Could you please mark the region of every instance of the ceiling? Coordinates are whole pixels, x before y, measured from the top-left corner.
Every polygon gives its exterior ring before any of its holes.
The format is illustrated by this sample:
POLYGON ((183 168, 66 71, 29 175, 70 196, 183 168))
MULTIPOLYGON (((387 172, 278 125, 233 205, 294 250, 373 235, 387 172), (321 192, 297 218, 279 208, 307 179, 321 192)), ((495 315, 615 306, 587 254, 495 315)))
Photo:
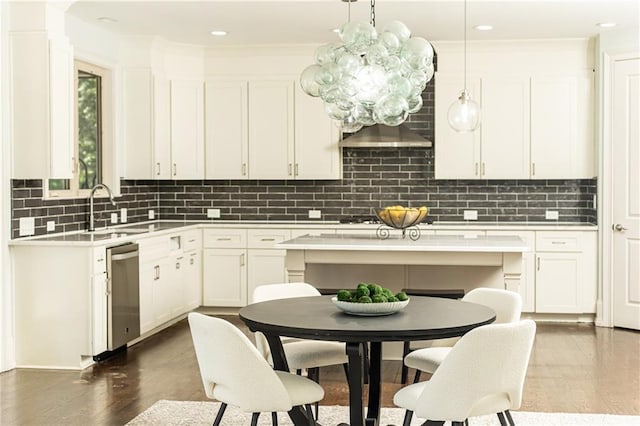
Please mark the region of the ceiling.
MULTIPOLYGON (((284 0, 278 1, 256 0, 155 1, 78 0, 67 9, 70 14, 112 32, 130 35, 157 35, 171 41, 208 46, 301 44, 322 44, 338 40, 338 36, 330 31, 347 21, 349 5, 345 0, 284 0), (223 37, 212 37, 209 32, 221 28, 229 33, 223 37), (118 22, 105 22, 97 18, 109 18, 118 22)), ((587 38, 612 29, 597 27, 596 23, 617 22, 617 29, 638 27, 640 22, 640 0, 467 0, 468 40, 477 40, 575 38, 587 38), (491 24, 494 29, 490 31, 477 31, 472 28, 479 24, 491 24)), ((464 2, 459 0, 375 0, 376 27, 381 30, 388 21, 401 20, 411 29, 414 36, 420 36, 432 41, 461 40, 463 36, 464 2)), ((351 20, 370 21, 370 0, 360 0, 351 4, 351 20)))

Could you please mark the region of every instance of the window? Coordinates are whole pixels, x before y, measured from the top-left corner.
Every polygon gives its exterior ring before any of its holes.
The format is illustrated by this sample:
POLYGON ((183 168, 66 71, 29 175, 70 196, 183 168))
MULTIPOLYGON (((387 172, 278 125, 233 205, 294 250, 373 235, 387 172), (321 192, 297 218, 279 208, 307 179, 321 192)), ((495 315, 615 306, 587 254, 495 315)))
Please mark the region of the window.
POLYGON ((76 61, 75 66, 76 95, 75 100, 75 128, 76 142, 74 146, 74 157, 75 161, 73 179, 48 179, 49 197, 87 197, 89 191, 94 185, 103 181, 102 168, 103 128, 103 92, 104 78, 106 71, 99 67, 84 62, 76 61))

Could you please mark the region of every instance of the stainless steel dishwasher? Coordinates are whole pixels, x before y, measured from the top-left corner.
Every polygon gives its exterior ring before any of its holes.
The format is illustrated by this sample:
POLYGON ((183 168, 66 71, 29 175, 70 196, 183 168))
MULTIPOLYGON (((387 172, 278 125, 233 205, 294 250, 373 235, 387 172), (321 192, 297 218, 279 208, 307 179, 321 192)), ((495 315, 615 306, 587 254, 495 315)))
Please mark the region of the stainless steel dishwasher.
POLYGON ((107 285, 108 291, 107 314, 108 318, 107 323, 108 350, 112 351, 126 344, 130 341, 140 336, 139 281, 139 257, 138 244, 131 243, 113 247, 107 248, 107 285))

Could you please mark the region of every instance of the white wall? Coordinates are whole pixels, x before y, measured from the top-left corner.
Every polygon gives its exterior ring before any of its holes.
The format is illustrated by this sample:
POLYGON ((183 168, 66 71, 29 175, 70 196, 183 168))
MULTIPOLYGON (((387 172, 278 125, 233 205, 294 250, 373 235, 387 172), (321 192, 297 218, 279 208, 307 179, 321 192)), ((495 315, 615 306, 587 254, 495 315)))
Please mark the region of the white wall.
POLYGON ((600 178, 598 182, 598 222, 600 226, 599 241, 599 280, 596 319, 596 325, 603 326, 613 326, 612 317, 612 237, 612 232, 609 225, 613 223, 612 215, 613 195, 611 184, 612 168, 611 161, 615 153, 611 152, 610 127, 611 74, 613 62, 616 58, 629 57, 633 56, 640 57, 640 28, 633 28, 624 30, 612 30, 604 32, 599 36, 596 45, 596 102, 597 108, 596 133, 598 150, 599 166, 598 174, 600 178))

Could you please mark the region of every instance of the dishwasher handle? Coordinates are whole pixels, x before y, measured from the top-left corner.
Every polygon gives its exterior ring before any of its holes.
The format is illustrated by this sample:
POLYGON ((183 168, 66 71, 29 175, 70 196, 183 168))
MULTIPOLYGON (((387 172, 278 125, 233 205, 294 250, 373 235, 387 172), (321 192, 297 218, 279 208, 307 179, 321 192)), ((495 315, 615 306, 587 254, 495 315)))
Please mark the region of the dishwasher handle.
POLYGON ((112 261, 119 261, 128 259, 139 256, 139 251, 136 250, 131 252, 120 254, 112 255, 111 257, 112 261))

